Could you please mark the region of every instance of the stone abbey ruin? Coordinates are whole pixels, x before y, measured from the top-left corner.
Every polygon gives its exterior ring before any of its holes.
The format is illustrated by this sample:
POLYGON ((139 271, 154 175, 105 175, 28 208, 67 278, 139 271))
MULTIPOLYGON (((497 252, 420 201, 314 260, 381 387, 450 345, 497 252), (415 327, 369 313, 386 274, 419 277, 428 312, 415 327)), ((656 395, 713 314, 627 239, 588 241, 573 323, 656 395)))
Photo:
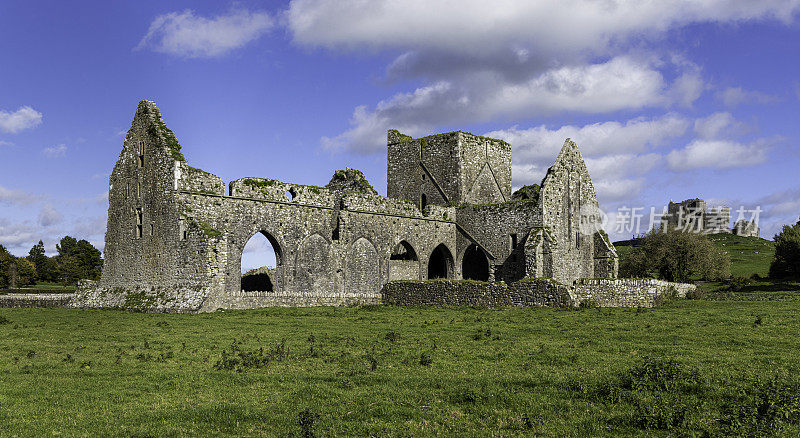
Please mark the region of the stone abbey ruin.
POLYGON ((511 193, 511 149, 508 143, 459 131, 414 139, 391 130, 388 134, 387 197, 379 196, 358 170, 337 171, 326 187, 288 183, 266 178, 242 178, 225 185, 221 178, 187 164, 175 135, 166 127, 154 102, 141 101, 109 181, 109 209, 102 279, 95 284, 83 284, 72 306, 126 307, 173 312, 210 311, 221 308, 248 308, 281 305, 335 305, 389 302, 404 304, 444 303, 518 305, 576 305, 584 299, 597 299, 608 305, 647 305, 668 286, 665 282, 638 280, 639 284, 616 279, 619 258, 603 230, 585 232, 585 224, 598 205, 594 188, 577 145, 568 138, 537 192, 536 188, 511 193), (261 290, 242 290, 241 257, 247 241, 259 232, 270 241, 276 255, 276 268, 261 275, 269 277, 261 290), (424 281, 437 278, 486 282, 424 281))
POLYGON ((730 225, 731 217, 731 210, 729 206, 708 207, 706 201, 702 199, 696 198, 677 202, 669 201, 667 212, 661 221, 671 228, 704 233, 731 233, 745 237, 760 237, 760 230, 755 220, 738 219, 732 229, 730 225))

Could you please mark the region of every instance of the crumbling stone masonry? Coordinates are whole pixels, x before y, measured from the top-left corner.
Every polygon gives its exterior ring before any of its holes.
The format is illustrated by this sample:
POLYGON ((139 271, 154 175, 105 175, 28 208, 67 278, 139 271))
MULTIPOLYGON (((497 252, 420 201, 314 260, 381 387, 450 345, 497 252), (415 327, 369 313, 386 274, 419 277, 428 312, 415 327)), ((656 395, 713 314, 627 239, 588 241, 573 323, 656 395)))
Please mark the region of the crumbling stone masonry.
POLYGON ((576 144, 568 139, 537 191, 532 189, 511 198, 511 147, 505 142, 458 131, 415 139, 392 130, 388 134, 388 197, 379 196, 359 172, 351 169, 338 171, 326 187, 302 185, 261 178, 242 178, 225 185, 221 178, 187 164, 175 135, 166 127, 154 102, 141 101, 109 181, 109 209, 103 274, 99 282, 81 287, 71 306, 132 307, 155 311, 185 312, 278 305, 336 305, 381 302, 380 289, 390 280, 463 279, 512 283, 525 278, 545 277, 567 285, 581 278, 616 278, 617 254, 602 229, 586 231, 586 223, 598 223, 596 192, 576 144), (242 252, 248 240, 258 232, 267 237, 276 253, 276 265, 262 291, 243 291, 240 273, 242 252))

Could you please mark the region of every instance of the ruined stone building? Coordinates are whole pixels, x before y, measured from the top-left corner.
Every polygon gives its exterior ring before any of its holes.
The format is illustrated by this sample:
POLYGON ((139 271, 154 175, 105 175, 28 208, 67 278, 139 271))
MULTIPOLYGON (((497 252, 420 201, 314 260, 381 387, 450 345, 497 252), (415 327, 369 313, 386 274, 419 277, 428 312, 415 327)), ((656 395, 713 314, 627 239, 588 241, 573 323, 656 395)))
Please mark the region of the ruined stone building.
POLYGON ((102 278, 83 299, 83 305, 127 306, 149 300, 152 306, 174 311, 213 310, 219 308, 247 308, 281 304, 339 304, 379 301, 381 288, 390 280, 448 278, 510 283, 524 278, 541 277, 568 284, 580 278, 616 278, 617 254, 603 231, 581 232, 588 207, 597 207, 596 192, 576 144, 567 139, 538 190, 524 190, 512 200, 510 144, 460 131, 415 138, 388 131, 387 197, 378 195, 358 170, 337 171, 327 186, 319 187, 251 177, 234 180, 227 185, 217 176, 189 165, 175 136, 165 125, 153 101, 140 102, 118 160, 109 179, 109 210, 102 278), (242 252, 249 239, 258 233, 265 235, 276 253, 276 266, 261 290, 243 290, 240 276, 242 252))
POLYGON ((696 198, 676 203, 670 200, 667 211, 661 221, 671 228, 707 233, 730 233, 747 237, 756 237, 760 236, 760 230, 755 222, 741 219, 736 222, 732 229, 730 225, 731 219, 731 207, 723 206, 708 208, 705 200, 696 198))

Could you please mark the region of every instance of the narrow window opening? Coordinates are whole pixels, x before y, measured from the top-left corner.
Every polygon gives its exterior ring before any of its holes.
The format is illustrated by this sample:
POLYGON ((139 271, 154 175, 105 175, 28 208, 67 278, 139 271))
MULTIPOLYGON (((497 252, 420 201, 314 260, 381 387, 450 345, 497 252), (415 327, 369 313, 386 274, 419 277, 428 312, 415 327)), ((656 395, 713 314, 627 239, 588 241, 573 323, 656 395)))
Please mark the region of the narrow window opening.
POLYGON ((144 144, 143 142, 139 142, 138 147, 138 163, 140 168, 144 167, 144 144))
POLYGON ((154 225, 152 222, 150 225, 150 236, 153 236, 154 234, 154 225))
POLYGON ((510 234, 510 238, 511 250, 512 252, 516 249, 518 242, 516 233, 512 234, 510 234))
POLYGON ((335 227, 332 233, 332 240, 339 240, 340 238, 340 219, 341 218, 337 217, 335 227))
POLYGON ((580 233, 578 232, 577 231, 575 237, 576 249, 579 249, 580 247, 580 233))
POLYGON ((180 218, 179 221, 179 240, 186 240, 187 238, 187 232, 184 218, 180 218))
POLYGON ((426 194, 422 194, 421 197, 421 210, 423 210, 426 208, 427 204, 427 198, 426 194))
POLYGON ((142 209, 137 207, 136 212, 136 238, 140 238, 142 237, 143 227, 143 216, 142 209))

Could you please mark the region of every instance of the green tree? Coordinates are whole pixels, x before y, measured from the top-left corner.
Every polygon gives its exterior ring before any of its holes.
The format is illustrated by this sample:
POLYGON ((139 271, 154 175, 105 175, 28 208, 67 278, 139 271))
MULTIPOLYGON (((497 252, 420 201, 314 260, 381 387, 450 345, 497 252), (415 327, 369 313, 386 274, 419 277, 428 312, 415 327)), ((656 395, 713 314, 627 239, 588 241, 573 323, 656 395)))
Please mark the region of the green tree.
POLYGON ((43 242, 40 240, 37 244, 33 246, 29 252, 27 259, 33 263, 36 269, 37 281, 56 281, 55 265, 53 260, 45 254, 45 250, 43 242))
POLYGON ((102 267, 102 260, 100 251, 93 247, 88 241, 84 240, 77 241, 74 237, 66 236, 57 244, 56 269, 57 275, 60 281, 65 284, 75 284, 80 280, 85 279, 98 280, 102 267))
POLYGON ((0 287, 7 287, 10 281, 9 274, 9 268, 12 263, 14 263, 14 256, 9 253, 4 246, 0 244, 0 287))
POLYGON ((718 251, 706 236, 702 234, 668 229, 669 230, 654 230, 640 239, 640 244, 633 248, 620 264, 620 276, 627 277, 639 277, 656 276, 668 281, 686 282, 694 278, 708 280, 715 280, 730 277, 730 260, 727 253, 718 251))
POLYGON ((774 237, 776 244, 774 258, 770 266, 769 276, 775 278, 796 278, 800 277, 800 220, 794 225, 785 225, 780 233, 774 237))

